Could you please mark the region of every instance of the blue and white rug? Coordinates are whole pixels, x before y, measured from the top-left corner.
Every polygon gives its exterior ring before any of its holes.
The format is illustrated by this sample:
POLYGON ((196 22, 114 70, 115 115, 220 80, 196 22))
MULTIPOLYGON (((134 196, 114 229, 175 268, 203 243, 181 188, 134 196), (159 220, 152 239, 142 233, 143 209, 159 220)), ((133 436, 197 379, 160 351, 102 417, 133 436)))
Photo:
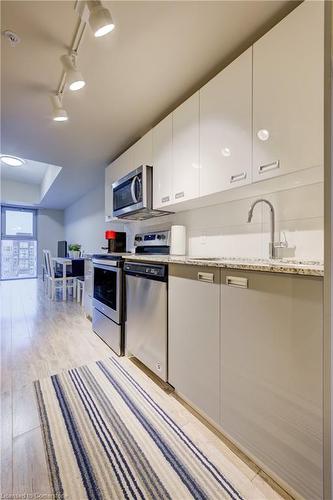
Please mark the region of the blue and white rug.
POLYGON ((207 450, 199 448, 182 429, 176 413, 171 416, 163 405, 163 398, 156 398, 153 391, 141 386, 119 360, 112 358, 78 368, 35 382, 35 387, 49 471, 50 480, 55 498, 80 499, 190 499, 221 499, 228 498, 240 500, 241 496, 226 475, 208 456, 207 450))

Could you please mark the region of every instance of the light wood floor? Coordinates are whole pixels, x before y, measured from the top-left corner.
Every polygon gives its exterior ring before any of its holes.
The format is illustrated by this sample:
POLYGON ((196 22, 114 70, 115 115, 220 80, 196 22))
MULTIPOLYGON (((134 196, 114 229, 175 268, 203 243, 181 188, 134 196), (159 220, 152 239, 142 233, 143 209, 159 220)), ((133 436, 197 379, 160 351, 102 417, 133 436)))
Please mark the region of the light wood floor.
MULTIPOLYGON (((1 498, 8 498, 14 494, 22 495, 22 498, 37 498, 39 494, 46 498, 51 498, 41 433, 32 383, 35 379, 47 377, 61 371, 111 356, 111 352, 107 347, 92 331, 90 322, 85 318, 80 306, 74 302, 52 302, 44 295, 42 282, 38 280, 20 280, 14 281, 0 282, 1 348, 1 498)), ((184 406, 182 411, 187 412, 189 418, 184 420, 184 428, 205 440, 209 440, 209 445, 216 448, 216 453, 222 454, 231 479, 246 486, 247 499, 256 500, 265 498, 274 500, 281 499, 280 495, 270 487, 259 468, 248 464, 230 450, 223 441, 207 427, 203 426, 184 406)), ((281 496, 288 498, 281 490, 281 496)), ((174 406, 174 396, 170 394, 174 406)), ((124 363, 131 363, 128 359, 124 363)))

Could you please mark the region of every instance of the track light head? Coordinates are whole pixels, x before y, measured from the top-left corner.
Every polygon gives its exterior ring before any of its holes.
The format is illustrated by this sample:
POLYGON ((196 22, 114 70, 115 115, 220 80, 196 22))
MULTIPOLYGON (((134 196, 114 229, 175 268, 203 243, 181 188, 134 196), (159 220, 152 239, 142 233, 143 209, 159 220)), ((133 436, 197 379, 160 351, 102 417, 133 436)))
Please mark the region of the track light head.
POLYGON ((71 56, 66 54, 66 55, 61 56, 61 60, 64 67, 64 71, 66 72, 66 79, 70 90, 74 91, 79 90, 84 87, 86 83, 82 75, 78 70, 76 64, 76 56, 74 55, 71 56))
POLYGON ((87 4, 89 11, 89 15, 88 22, 95 37, 101 37, 107 34, 112 31, 115 27, 110 11, 102 5, 101 1, 97 0, 88 0, 87 4))
POLYGON ((59 122, 66 121, 68 120, 68 116, 66 111, 63 107, 62 105, 62 101, 59 95, 52 95, 50 97, 53 108, 53 120, 59 122))

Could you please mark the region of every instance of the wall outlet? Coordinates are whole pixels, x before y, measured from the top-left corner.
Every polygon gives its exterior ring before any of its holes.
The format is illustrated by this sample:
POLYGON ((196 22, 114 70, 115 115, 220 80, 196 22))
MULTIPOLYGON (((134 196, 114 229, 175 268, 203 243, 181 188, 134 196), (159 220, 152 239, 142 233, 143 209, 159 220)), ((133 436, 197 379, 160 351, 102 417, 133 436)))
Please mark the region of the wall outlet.
POLYGON ((204 235, 201 235, 200 240, 200 244, 202 245, 206 245, 207 241, 207 237, 204 233, 204 235))

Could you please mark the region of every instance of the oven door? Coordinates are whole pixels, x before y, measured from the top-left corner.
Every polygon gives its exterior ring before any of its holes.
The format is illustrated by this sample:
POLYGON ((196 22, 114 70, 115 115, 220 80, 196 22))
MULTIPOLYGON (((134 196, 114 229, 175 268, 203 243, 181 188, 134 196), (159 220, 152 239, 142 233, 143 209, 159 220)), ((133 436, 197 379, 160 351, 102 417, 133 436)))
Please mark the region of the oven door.
POLYGON ((117 217, 137 211, 147 207, 148 200, 147 199, 147 169, 152 167, 141 166, 116 182, 112 184, 113 212, 113 216, 117 217))
POLYGON ((94 261, 94 276, 93 299, 93 306, 116 323, 120 324, 122 320, 122 306, 121 302, 122 298, 122 269, 108 264, 104 264, 94 261))

